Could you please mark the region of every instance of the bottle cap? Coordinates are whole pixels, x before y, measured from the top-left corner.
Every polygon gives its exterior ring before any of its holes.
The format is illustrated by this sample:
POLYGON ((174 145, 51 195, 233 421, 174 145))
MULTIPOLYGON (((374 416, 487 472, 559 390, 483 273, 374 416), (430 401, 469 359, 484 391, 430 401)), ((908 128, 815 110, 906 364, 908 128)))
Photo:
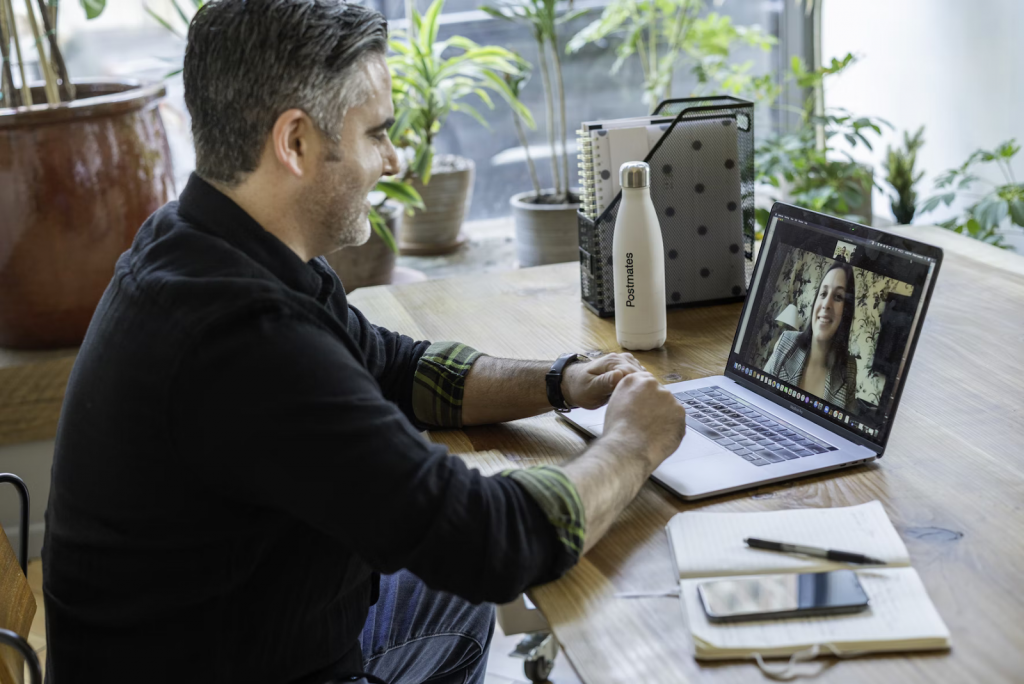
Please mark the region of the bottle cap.
POLYGON ((620 168, 620 185, 624 188, 643 188, 649 186, 650 169, 648 164, 644 162, 625 162, 620 168))

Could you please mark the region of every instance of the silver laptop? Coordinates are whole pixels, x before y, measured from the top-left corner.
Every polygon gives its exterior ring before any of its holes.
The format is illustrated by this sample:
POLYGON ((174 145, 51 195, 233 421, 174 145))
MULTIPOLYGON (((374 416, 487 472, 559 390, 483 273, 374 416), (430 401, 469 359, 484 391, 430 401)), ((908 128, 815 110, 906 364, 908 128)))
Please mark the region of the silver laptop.
MULTIPOLYGON (((679 449, 652 474, 655 480, 685 499, 695 499, 874 461, 883 455, 942 258, 942 250, 898 235, 777 202, 772 209, 762 246, 723 375, 667 385, 686 409, 687 430, 679 449)), ((604 408, 595 410, 576 409, 562 416, 573 426, 595 437, 603 432, 604 408)))

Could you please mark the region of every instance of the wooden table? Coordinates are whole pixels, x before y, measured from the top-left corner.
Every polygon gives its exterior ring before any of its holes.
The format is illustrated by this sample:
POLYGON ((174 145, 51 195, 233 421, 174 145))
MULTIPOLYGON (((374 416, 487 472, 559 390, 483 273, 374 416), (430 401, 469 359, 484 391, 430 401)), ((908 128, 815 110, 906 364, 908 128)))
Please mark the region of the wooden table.
MULTIPOLYGON (((614 598, 615 592, 660 590, 673 586, 675 578, 663 528, 671 516, 682 510, 751 511, 854 505, 879 498, 907 544, 911 558, 952 635, 953 649, 947 653, 867 657, 841 662, 823 674, 818 681, 895 682, 1020 682, 1024 676, 1024 315, 1024 259, 936 228, 907 228, 910 235, 944 247, 946 256, 885 456, 879 463, 688 504, 649 482, 603 540, 562 579, 531 591, 576 671, 585 682, 742 682, 763 680, 752 662, 697 664, 676 598, 614 598)), ((493 355, 549 360, 566 351, 608 352, 617 350, 613 322, 592 316, 579 301, 578 265, 573 263, 502 273, 360 290, 350 298, 374 322, 425 340, 458 339, 493 355)), ((739 304, 675 311, 669 314, 669 339, 663 350, 637 354, 643 364, 666 383, 722 373, 741 308, 739 304)), ((497 449, 513 463, 562 462, 584 451, 585 441, 550 414, 504 425, 432 433, 430 438, 473 460, 472 453, 497 449)))

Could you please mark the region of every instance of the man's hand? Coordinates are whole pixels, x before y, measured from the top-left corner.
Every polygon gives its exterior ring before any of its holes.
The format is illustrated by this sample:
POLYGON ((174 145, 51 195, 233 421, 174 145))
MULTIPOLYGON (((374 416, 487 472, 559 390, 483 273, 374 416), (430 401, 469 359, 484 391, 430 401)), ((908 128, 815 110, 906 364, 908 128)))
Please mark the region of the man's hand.
POLYGON ((630 353, 611 353, 588 363, 578 362, 567 366, 563 375, 562 386, 563 395, 570 406, 576 406, 588 409, 596 409, 606 404, 615 388, 625 376, 645 370, 630 353))
POLYGON ((685 410, 673 394, 656 380, 650 373, 645 371, 632 374, 619 384, 610 401, 605 417, 603 437, 632 445, 636 455, 647 458, 652 470, 677 449, 685 434, 685 410))
POLYGON ((592 548, 610 527, 614 520, 636 495, 653 470, 678 448, 685 432, 685 411, 674 396, 647 371, 635 371, 626 374, 617 384, 608 404, 602 437, 594 442, 585 453, 565 466, 565 472, 575 486, 583 504, 586 520, 586 539, 584 552, 592 548))

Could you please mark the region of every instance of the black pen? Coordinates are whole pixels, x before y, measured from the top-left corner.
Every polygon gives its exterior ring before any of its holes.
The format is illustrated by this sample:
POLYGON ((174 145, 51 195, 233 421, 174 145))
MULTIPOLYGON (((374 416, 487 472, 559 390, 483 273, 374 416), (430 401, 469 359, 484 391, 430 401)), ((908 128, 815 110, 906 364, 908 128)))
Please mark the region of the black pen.
POLYGON ((856 553, 826 549, 816 547, 770 541, 754 538, 747 538, 743 541, 751 547, 767 550, 791 553, 797 553, 842 562, 846 562, 859 564, 886 565, 884 561, 856 553))

